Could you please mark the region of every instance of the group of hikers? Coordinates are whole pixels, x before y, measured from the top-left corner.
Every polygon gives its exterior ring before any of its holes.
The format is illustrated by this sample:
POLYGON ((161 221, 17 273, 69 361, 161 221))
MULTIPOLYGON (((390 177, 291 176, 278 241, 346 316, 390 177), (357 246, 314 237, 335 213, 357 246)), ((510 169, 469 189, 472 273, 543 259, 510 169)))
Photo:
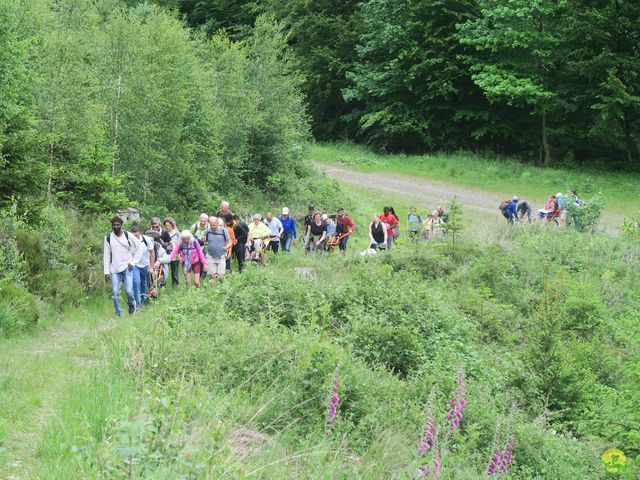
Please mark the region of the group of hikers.
MULTIPOLYGON (((162 220, 158 217, 151 218, 149 228, 144 231, 136 224, 127 231, 123 230, 124 221, 119 215, 111 219, 112 232, 105 236, 103 261, 105 281, 111 283, 115 314, 121 316, 120 291, 123 284, 127 299, 129 315, 157 295, 158 289, 170 281, 175 288, 181 283, 180 270, 182 270, 185 285, 199 287, 201 278, 208 277, 213 287, 224 279, 225 273, 231 271, 233 259, 237 264, 237 270, 241 273, 247 260, 265 263, 268 253, 289 252, 298 239, 297 225, 288 208, 284 207, 281 214, 277 216, 270 212, 265 215, 254 214, 248 224, 230 210, 229 202, 221 203, 215 215, 202 214, 190 229, 179 231, 175 220, 169 216, 162 220)), ((319 213, 310 205, 301 225, 305 254, 331 253, 338 251, 346 253, 349 239, 356 230, 356 224, 340 207, 335 214, 319 213)), ((393 207, 384 207, 382 214, 374 215, 368 227, 369 246, 367 251, 371 252, 390 249, 400 234, 400 220, 393 207)), ((437 207, 424 221, 412 208, 407 215, 409 238, 426 240, 443 232, 447 217, 442 207, 437 207)))
MULTIPOLYGON (((214 216, 203 213, 190 229, 179 231, 176 221, 170 216, 162 220, 158 217, 151 218, 149 228, 144 231, 136 224, 127 231, 123 230, 124 220, 118 215, 111 219, 112 232, 105 236, 103 260, 105 281, 111 284, 113 301, 116 315, 121 316, 120 291, 123 284, 127 299, 129 314, 133 314, 151 298, 157 297, 157 289, 170 281, 175 288, 181 283, 180 273, 182 269, 185 285, 199 287, 201 278, 208 277, 213 287, 232 269, 232 259, 236 260, 238 272, 242 272, 246 259, 264 263, 268 252, 290 252, 298 237, 297 223, 286 206, 278 217, 268 212, 264 217, 255 213, 248 224, 232 212, 228 202, 222 202, 214 216)), ((334 215, 316 212, 314 206, 310 206, 302 224, 305 254, 338 251, 346 252, 349 238, 356 231, 356 224, 340 207, 334 215)), ((375 215, 369 227, 370 248, 381 250, 390 248, 394 240, 399 234, 399 219, 392 207, 384 207, 382 215, 375 215)))
POLYGON ((510 224, 514 224, 517 222, 531 222, 536 219, 542 222, 551 222, 557 225, 565 224, 566 218, 566 208, 569 201, 579 207, 583 207, 585 204, 579 197, 576 190, 574 188, 567 197, 561 192, 549 196, 543 208, 538 209, 537 213, 537 217, 534 217, 532 207, 530 202, 526 200, 521 200, 516 195, 510 200, 503 201, 499 206, 500 211, 510 224))

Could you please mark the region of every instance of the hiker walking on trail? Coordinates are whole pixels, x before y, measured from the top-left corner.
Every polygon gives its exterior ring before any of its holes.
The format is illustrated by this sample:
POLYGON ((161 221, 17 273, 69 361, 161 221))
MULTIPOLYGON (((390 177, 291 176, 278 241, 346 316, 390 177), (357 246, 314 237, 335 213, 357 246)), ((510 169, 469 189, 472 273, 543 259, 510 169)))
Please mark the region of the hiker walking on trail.
POLYGON ((234 215, 232 211, 230 210, 230 206, 228 202, 223 200, 220 204, 219 209, 215 216, 219 218, 223 218, 223 219, 228 215, 234 216, 232 215, 234 215))
POLYGON ((392 207, 384 207, 383 214, 379 216, 379 220, 383 223, 386 228, 387 238, 385 242, 387 249, 390 249, 395 239, 399 233, 399 223, 396 215, 392 211, 392 207))
POLYGON ((225 263, 226 271, 231 272, 231 261, 233 253, 233 250, 237 242, 233 227, 234 227, 234 223, 233 216, 229 214, 223 218, 219 218, 219 225, 225 227, 230 237, 231 241, 231 245, 226 251, 226 258, 225 263))
POLYGON ((374 214, 371 224, 369 225, 369 229, 370 249, 377 250, 384 250, 387 248, 389 235, 386 224, 381 220, 380 216, 374 214))
POLYGON ((304 240, 305 240, 304 247, 305 245, 305 255, 309 252, 308 234, 309 226, 313 223, 315 214, 315 209, 313 205, 309 205, 307 215, 305 215, 303 223, 304 240))
POLYGON ((209 228, 206 233, 206 257, 207 273, 210 278, 211 286, 215 287, 218 279, 222 282, 225 274, 226 266, 226 261, 227 251, 231 250, 232 242, 229 233, 224 225, 218 217, 212 216, 209 219, 209 228))
POLYGON ((194 239, 193 234, 188 230, 183 230, 180 235, 179 240, 174 246, 170 255, 170 259, 172 263, 179 254, 185 278, 186 287, 189 288, 191 283, 191 274, 193 274, 193 283, 195 287, 199 287, 200 283, 200 275, 202 271, 206 270, 208 264, 198 241, 194 239))
POLYGON ((105 236, 103 247, 103 264, 105 281, 111 283, 114 308, 117 316, 121 316, 120 295, 120 287, 123 282, 127 299, 129 315, 136 313, 136 306, 133 288, 133 272, 135 265, 139 263, 144 251, 143 245, 131 234, 122 230, 123 221, 120 217, 116 216, 111 219, 112 232, 105 236))
MULTIPOLYGON (((172 217, 166 217, 163 222, 165 229, 166 239, 165 241, 169 248, 169 254, 180 242, 180 233, 177 229, 177 225, 175 221, 172 217)), ((176 288, 179 284, 179 272, 180 262, 178 259, 172 260, 170 264, 172 286, 176 288)))
POLYGON ((253 220, 249 225, 249 240, 248 244, 250 245, 247 254, 252 260, 262 260, 263 264, 266 259, 267 248, 272 231, 262 222, 262 218, 260 214, 256 214, 253 216, 253 220))
POLYGON ((517 211, 518 201, 519 201, 518 197, 514 196, 510 201, 504 202, 500 205, 502 214, 507 220, 510 224, 514 224, 517 219, 517 211))
POLYGON ((306 235, 306 245, 305 250, 309 252, 321 252, 324 248, 324 242, 327 236, 327 230, 326 223, 323 221, 320 213, 316 212, 310 225, 307 226, 306 235))
POLYGON ((227 215, 226 220, 228 225, 232 223, 236 240, 236 244, 233 248, 233 255, 237 261, 239 273, 242 273, 246 256, 246 252, 251 244, 249 236, 249 228, 247 224, 239 219, 239 217, 227 215))
POLYGON ((339 249, 346 254, 347 244, 351 234, 355 231, 355 223, 350 217, 346 216, 343 208, 339 208, 337 211, 336 224, 336 230, 339 236, 339 249))
POLYGON ((284 230, 281 221, 270 212, 266 216, 263 222, 269 229, 271 233, 268 248, 270 250, 277 254, 279 249, 281 236, 284 230))
POLYGON ((199 217, 199 221, 192 225, 191 230, 194 237, 199 242, 201 246, 204 246, 206 233, 209 227, 209 217, 206 213, 202 213, 199 217))
POLYGON ((278 218, 283 227, 281 245, 284 252, 290 252, 291 247, 292 243, 295 244, 297 238, 297 234, 295 220, 289 213, 289 208, 285 207, 282 210, 282 214, 278 218))
POLYGON ((520 221, 527 221, 531 223, 533 219, 532 214, 532 208, 530 203, 526 200, 523 200, 518 203, 517 208, 517 216, 520 221))
POLYGON ((136 303, 136 307, 142 306, 148 301, 149 281, 149 277, 152 272, 152 266, 155 262, 155 243, 153 239, 148 236, 142 234, 138 225, 131 228, 131 233, 142 243, 144 250, 140 260, 135 266, 133 272, 133 286, 134 296, 136 303))
POLYGON ((409 238, 413 240, 418 240, 420 232, 422 220, 421 216, 416 213, 414 208, 411 206, 407 215, 408 230, 409 234, 409 238))

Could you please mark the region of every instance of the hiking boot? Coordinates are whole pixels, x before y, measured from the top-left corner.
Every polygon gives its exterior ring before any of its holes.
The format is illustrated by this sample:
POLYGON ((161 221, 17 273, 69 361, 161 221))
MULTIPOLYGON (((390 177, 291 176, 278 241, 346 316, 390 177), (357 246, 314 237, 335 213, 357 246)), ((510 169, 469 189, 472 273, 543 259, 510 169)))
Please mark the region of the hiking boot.
POLYGON ((136 306, 132 304, 133 305, 129 305, 129 307, 128 311, 129 315, 132 315, 136 313, 136 306))

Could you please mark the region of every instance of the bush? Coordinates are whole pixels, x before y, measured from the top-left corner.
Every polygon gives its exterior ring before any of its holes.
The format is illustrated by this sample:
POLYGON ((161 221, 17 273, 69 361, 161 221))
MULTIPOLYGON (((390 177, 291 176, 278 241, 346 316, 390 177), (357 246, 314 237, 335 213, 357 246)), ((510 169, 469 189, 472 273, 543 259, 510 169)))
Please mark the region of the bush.
POLYGON ((7 337, 29 332, 36 326, 39 316, 36 300, 36 298, 25 289, 6 280, 0 281, 0 337, 7 337))
POLYGON ((25 263, 26 277, 25 282, 32 287, 38 284, 41 276, 47 269, 47 262, 44 251, 44 247, 41 233, 33 229, 21 229, 16 232, 16 242, 18 250, 25 263))
POLYGON ((70 306, 78 306, 84 298, 84 294, 85 290, 78 280, 69 272, 58 270, 49 270, 42 275, 38 290, 44 298, 49 300, 60 309, 70 306))
POLYGON ((5 278, 11 281, 19 282, 23 279, 24 273, 24 261, 19 252, 16 239, 17 233, 20 229, 25 227, 25 221, 17 214, 17 206, 14 202, 12 205, 0 211, 0 279, 5 278))

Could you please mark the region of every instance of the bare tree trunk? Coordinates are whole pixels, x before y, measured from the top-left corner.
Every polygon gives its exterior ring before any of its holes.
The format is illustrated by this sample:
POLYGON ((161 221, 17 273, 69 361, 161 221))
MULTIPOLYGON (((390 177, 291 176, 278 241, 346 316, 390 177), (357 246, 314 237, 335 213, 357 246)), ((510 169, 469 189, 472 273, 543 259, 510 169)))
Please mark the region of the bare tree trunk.
POLYGON ((52 185, 53 169, 53 142, 51 142, 50 141, 48 151, 49 149, 49 167, 47 189, 47 199, 50 200, 51 196, 52 185))
POLYGON ((547 167, 550 163, 551 159, 549 141, 548 143, 546 120, 546 113, 543 109, 542 116, 541 130, 542 138, 542 145, 544 150, 544 154, 543 165, 547 167))
POLYGON ((122 95, 122 73, 120 72, 118 76, 117 83, 117 87, 116 98, 113 117, 114 121, 114 134, 113 141, 114 153, 112 165, 112 175, 115 176, 116 174, 116 170, 118 151, 119 118, 119 105, 120 99, 122 95))

